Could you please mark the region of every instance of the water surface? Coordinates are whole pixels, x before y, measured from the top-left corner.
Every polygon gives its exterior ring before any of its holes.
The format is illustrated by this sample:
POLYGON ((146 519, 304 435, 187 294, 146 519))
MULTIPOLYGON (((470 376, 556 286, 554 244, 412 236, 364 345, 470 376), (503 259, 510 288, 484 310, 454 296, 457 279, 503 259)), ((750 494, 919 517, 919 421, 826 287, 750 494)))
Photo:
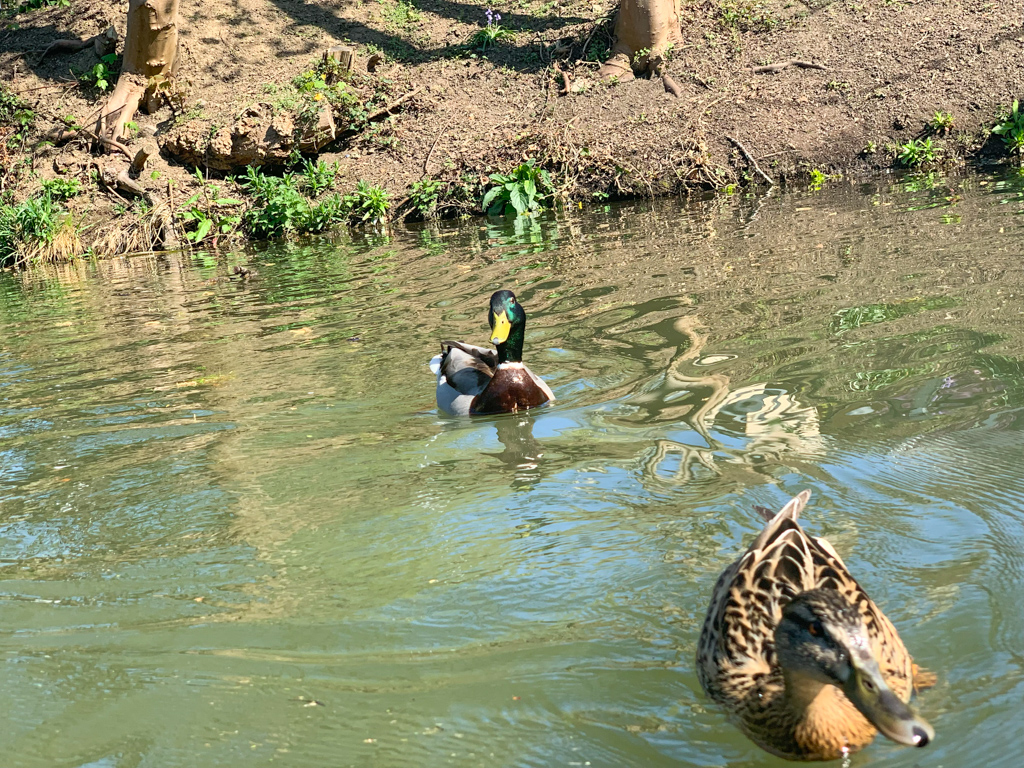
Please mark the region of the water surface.
POLYGON ((1016 766, 1024 695, 1024 272, 1024 176, 910 177, 758 198, 613 206, 585 215, 547 217, 534 225, 473 221, 183 259, 141 258, 0 278, 0 689, 6 722, 0 740, 3 765, 107 768, 145 766, 758 766, 783 764, 754 748, 699 690, 692 659, 712 583, 759 528, 752 504, 777 506, 805 487, 814 493, 804 518, 812 533, 827 536, 939 684, 917 701, 939 736, 925 751, 879 741, 853 759, 854 766, 1016 766), (529 314, 525 360, 553 386, 558 403, 531 416, 455 420, 436 413, 427 361, 443 338, 485 341, 487 296, 498 287, 513 287, 529 314), (259 271, 248 281, 229 276, 240 262, 259 271))

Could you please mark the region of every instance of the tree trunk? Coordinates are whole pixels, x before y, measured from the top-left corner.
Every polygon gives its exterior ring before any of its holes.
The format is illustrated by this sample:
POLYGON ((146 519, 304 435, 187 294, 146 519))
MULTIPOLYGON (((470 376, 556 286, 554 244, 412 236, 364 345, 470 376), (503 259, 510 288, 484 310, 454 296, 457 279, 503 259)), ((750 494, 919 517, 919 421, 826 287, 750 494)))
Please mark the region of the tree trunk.
POLYGON ((666 55, 671 47, 682 42, 679 18, 679 0, 622 0, 615 26, 615 44, 610 59, 601 67, 600 74, 604 81, 615 79, 619 81, 631 80, 636 73, 648 72, 661 75, 666 55))
POLYGON ((117 144, 124 136, 126 123, 133 118, 143 98, 150 95, 173 75, 177 65, 178 35, 177 24, 178 0, 129 0, 129 7, 121 73, 114 89, 100 113, 95 133, 108 146, 117 144))

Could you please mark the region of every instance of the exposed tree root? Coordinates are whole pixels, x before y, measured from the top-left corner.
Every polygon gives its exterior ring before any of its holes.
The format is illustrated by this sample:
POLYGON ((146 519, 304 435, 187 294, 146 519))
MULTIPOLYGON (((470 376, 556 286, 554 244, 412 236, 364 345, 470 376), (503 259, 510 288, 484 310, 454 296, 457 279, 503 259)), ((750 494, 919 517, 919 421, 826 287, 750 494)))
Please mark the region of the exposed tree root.
POLYGON ((114 52, 118 43, 119 37, 114 27, 110 26, 103 32, 83 40, 61 39, 51 42, 47 48, 42 51, 38 62, 42 62, 50 53, 76 53, 92 45, 98 58, 114 52))
MULTIPOLYGON (((101 110, 96 123, 95 134, 107 147, 112 146, 120 150, 123 147, 119 143, 124 136, 126 123, 133 118, 146 92, 147 82, 146 78, 140 75, 122 72, 113 91, 101 110)), ((125 151, 130 160, 134 159, 131 154, 125 151)))
POLYGON ((557 73, 561 76, 562 84, 559 92, 559 96, 565 96, 570 93, 571 85, 569 75, 559 66, 558 62, 554 62, 553 67, 557 73))
POLYGON ((807 69, 826 70, 825 66, 811 62, 793 59, 788 61, 775 64, 753 67, 750 71, 754 74, 764 74, 768 73, 772 74, 780 72, 791 66, 807 69))
POLYGON ((671 94, 676 98, 682 97, 682 89, 669 74, 665 73, 662 76, 662 80, 665 91, 671 94))

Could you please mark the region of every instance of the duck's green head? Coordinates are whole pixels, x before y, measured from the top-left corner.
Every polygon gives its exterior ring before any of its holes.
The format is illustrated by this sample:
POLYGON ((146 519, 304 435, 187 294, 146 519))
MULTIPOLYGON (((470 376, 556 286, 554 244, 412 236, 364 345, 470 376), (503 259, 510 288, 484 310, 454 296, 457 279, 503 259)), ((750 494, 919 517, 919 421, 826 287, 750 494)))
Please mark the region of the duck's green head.
POLYGON ((488 317, 491 330, 491 342, 497 347, 500 361, 521 362, 522 348, 526 318, 525 312, 513 293, 508 290, 500 290, 491 295, 488 317))

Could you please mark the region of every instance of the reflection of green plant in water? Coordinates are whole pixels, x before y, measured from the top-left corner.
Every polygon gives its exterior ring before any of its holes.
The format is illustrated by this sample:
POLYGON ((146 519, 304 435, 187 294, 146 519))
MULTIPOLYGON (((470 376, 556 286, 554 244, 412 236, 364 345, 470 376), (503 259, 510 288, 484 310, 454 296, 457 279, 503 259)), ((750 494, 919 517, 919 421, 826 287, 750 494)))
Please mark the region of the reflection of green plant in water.
POLYGON ((897 159, 903 166, 912 168, 933 162, 937 159, 937 148, 933 143, 930 137, 923 139, 912 139, 897 147, 898 152, 897 159))
POLYGON ((945 177, 933 171, 933 172, 911 174, 905 178, 895 186, 900 190, 906 192, 920 192, 934 189, 945 181, 945 177))
POLYGON ((830 333, 839 334, 858 328, 886 322, 922 311, 955 307, 959 303, 954 298, 941 296, 922 299, 914 299, 897 303, 881 303, 852 307, 835 312, 829 325, 830 333))
POLYGON ((930 364, 923 364, 915 367, 898 368, 859 372, 856 373, 854 379, 849 382, 849 388, 854 391, 873 391, 881 389, 908 378, 934 373, 934 366, 930 364))
POLYGON ((1024 112, 1020 112, 1020 105, 1018 100, 1014 100, 1011 108, 1000 115, 998 121, 992 129, 993 134, 1001 136, 1008 152, 1024 157, 1024 112))
POLYGON ((495 185, 486 192, 482 201, 482 208, 489 215, 507 215, 514 212, 520 215, 536 211, 546 206, 554 190, 550 176, 547 171, 537 166, 535 161, 531 158, 515 169, 511 175, 491 174, 489 178, 495 185))

